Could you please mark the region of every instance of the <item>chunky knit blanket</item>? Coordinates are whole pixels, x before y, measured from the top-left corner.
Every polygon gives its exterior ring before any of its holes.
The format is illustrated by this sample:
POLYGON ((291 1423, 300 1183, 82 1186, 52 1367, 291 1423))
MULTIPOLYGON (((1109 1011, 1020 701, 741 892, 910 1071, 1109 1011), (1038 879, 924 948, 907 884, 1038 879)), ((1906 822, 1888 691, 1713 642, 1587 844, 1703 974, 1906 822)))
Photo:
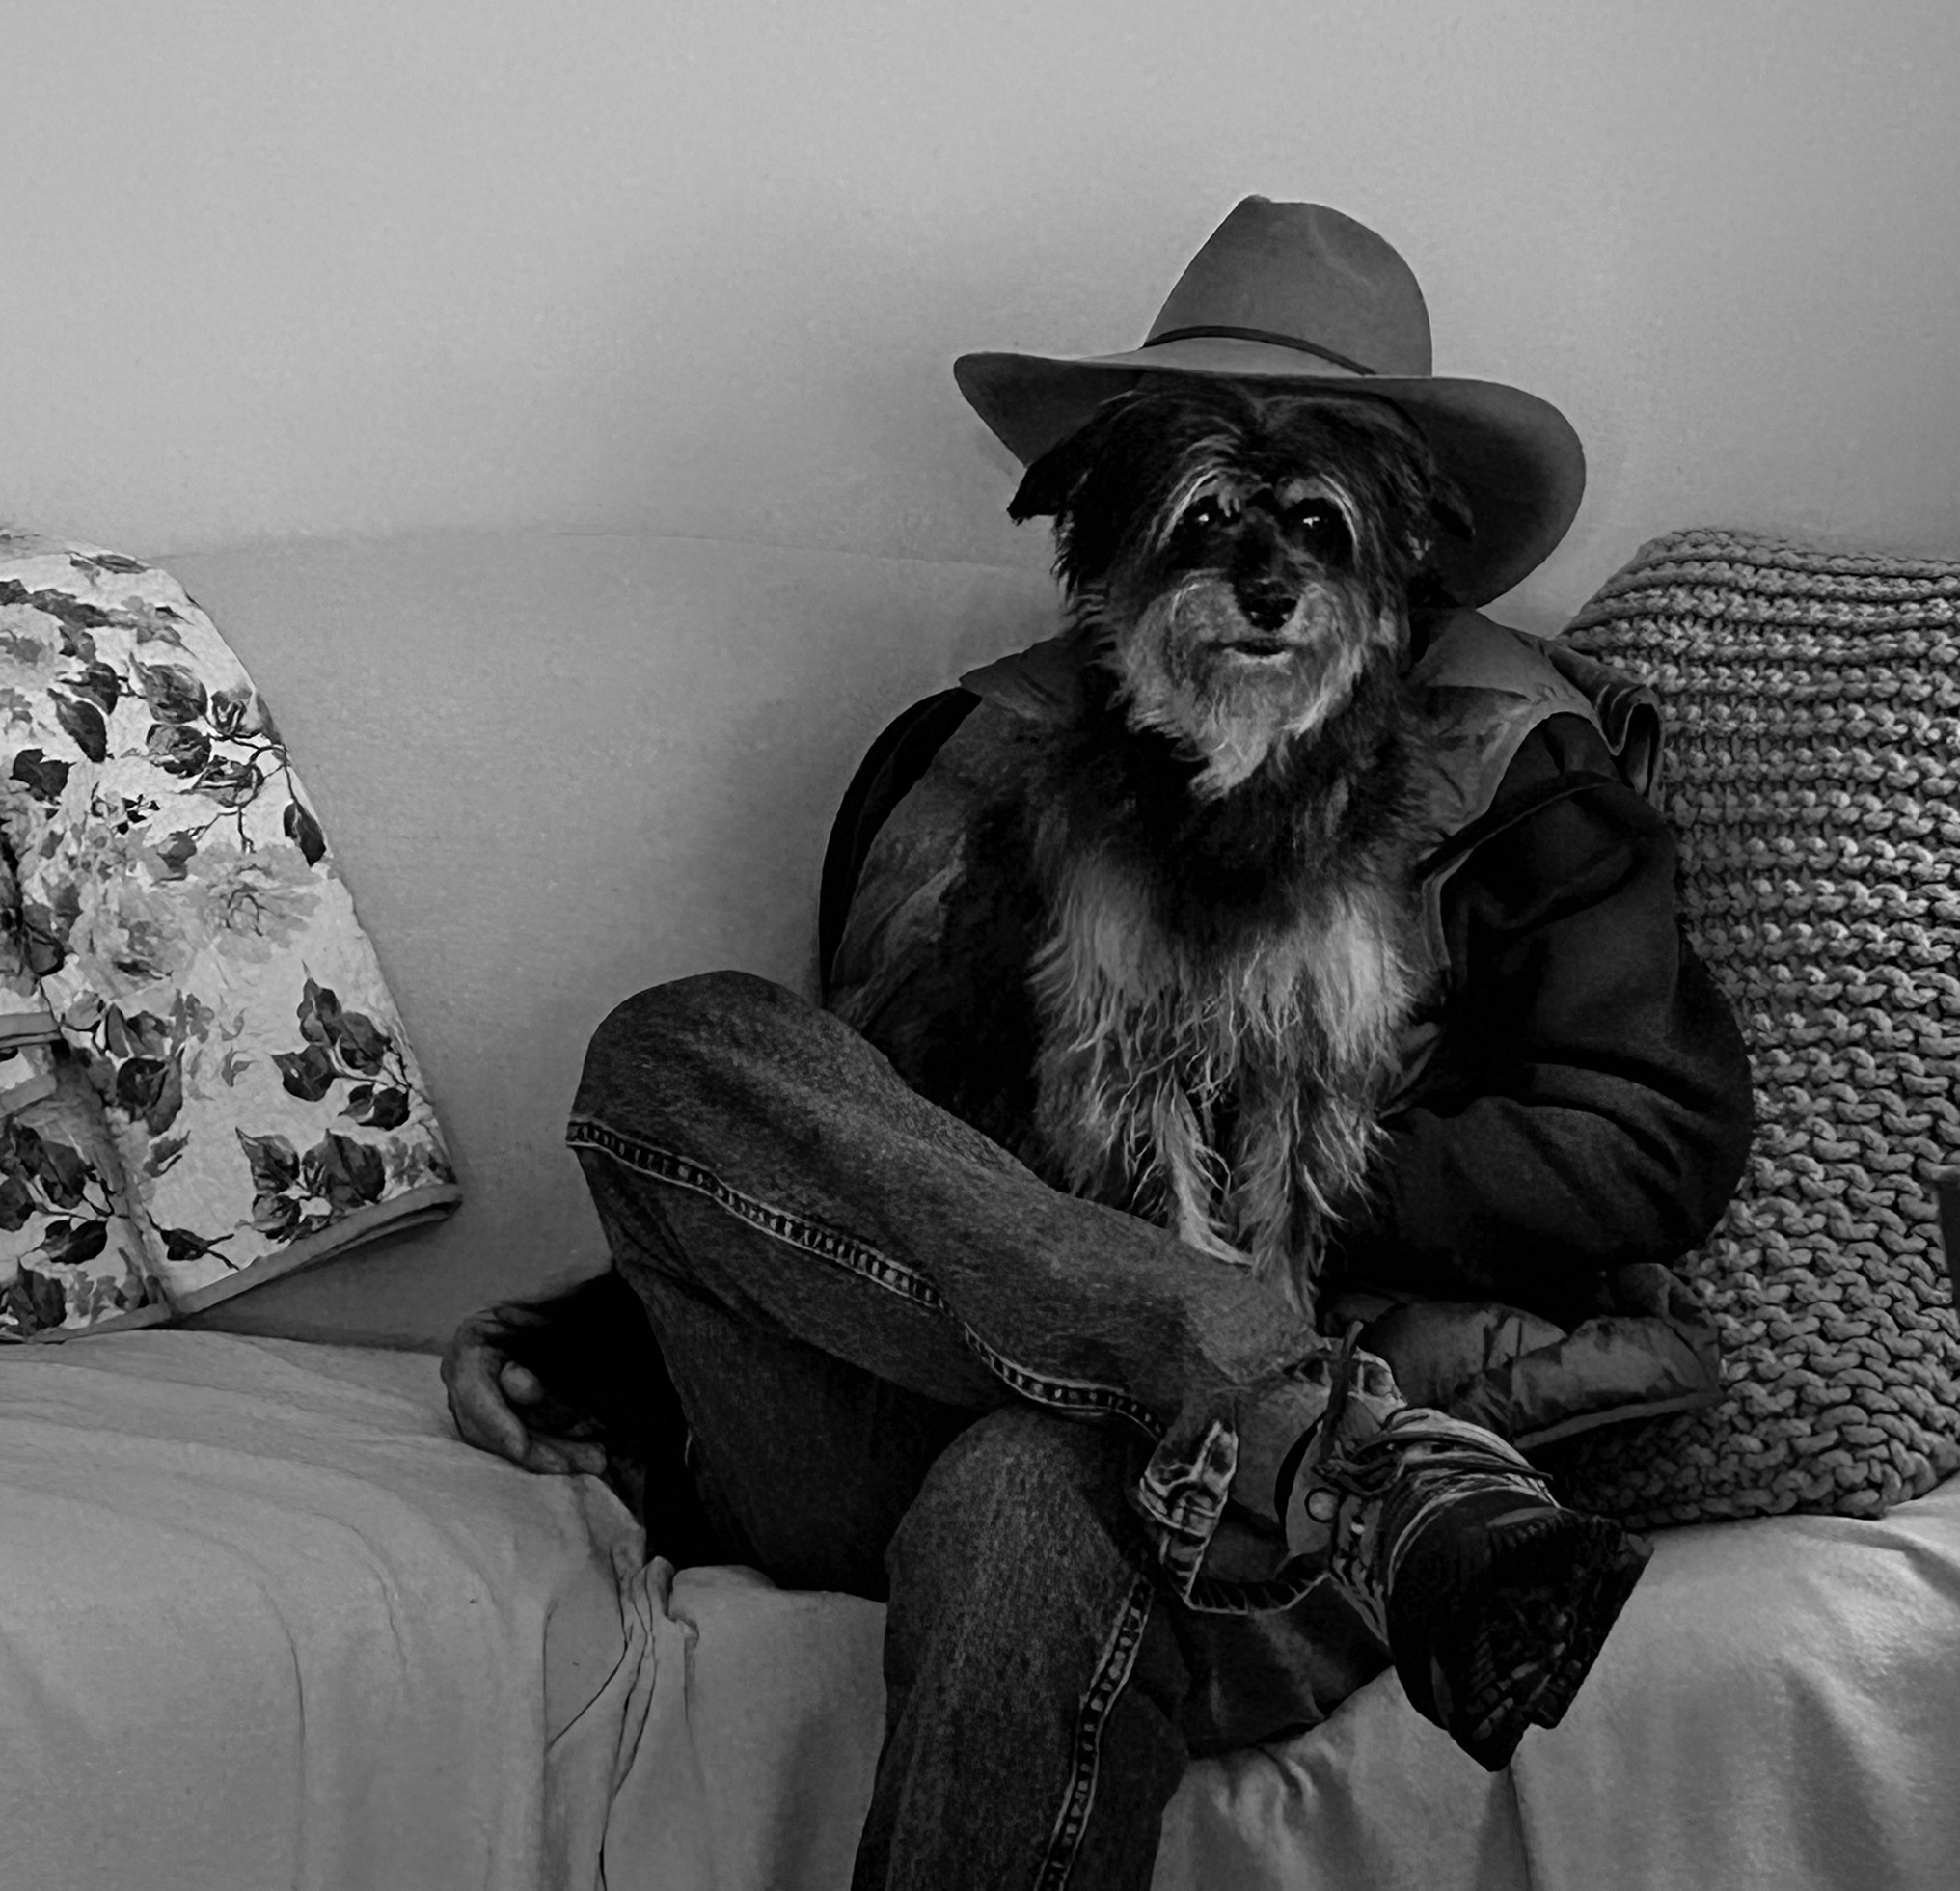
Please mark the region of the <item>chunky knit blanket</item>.
POLYGON ((1692 939, 1730 999, 1752 1048, 1758 1125, 1747 1176, 1723 1223, 1684 1270, 1711 1304, 1726 1347, 1726 1398, 1697 1414, 1575 1439, 1556 1460, 1570 1498, 1643 1527, 1801 1510, 1872 1516, 1960 1469, 1960 1336, 1941 1250, 1935 1185, 1960 1164, 1960 561, 1848 556, 1730 533, 1696 530, 1651 541, 1586 605, 1566 633, 1574 646, 1648 681, 1661 697, 1669 738, 1661 798, 1680 843, 1682 910, 1692 939))

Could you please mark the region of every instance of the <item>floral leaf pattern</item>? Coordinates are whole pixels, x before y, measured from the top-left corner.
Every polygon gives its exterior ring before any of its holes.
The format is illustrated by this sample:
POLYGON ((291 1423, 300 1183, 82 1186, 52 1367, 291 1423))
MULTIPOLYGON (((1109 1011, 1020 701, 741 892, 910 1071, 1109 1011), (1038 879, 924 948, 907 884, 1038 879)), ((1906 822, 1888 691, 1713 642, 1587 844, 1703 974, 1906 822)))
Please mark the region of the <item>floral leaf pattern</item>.
POLYGON ((107 759, 106 728, 101 712, 92 704, 65 695, 52 695, 52 702, 60 726, 71 738, 87 759, 98 763, 107 759))
POLYGON ((208 619, 167 575, 114 553, 9 537, 0 546, 0 1339, 145 1322, 204 1305, 458 1198, 440 1127, 396 1010, 269 710, 208 619), (67 1072, 62 1135, 41 1135, 8 1100, 16 1095, 47 1109, 57 1064, 67 1072), (93 1135, 77 1115, 84 1098, 96 1113, 93 1135))
POLYGON ((11 779, 23 784, 36 799, 53 806, 60 802, 69 772, 68 763, 47 759, 39 748, 21 750, 14 757, 11 772, 11 779))
POLYGON ((145 1262, 141 1241, 122 1208, 118 1166, 94 1091, 72 1061, 50 1048, 14 1055, 33 1057, 48 1075, 48 1095, 15 1110, 0 1125, 0 1335, 14 1337, 101 1324, 143 1324, 166 1316, 169 1309, 145 1262))
POLYGON ((295 800, 287 805, 283 817, 285 831, 300 849, 309 865, 317 864, 325 853, 324 836, 313 814, 295 800))
POLYGON ((144 695, 151 713, 159 724, 179 725, 195 723, 206 714, 208 703, 207 692, 196 675, 182 666, 172 664, 144 665, 139 663, 134 667, 144 695))

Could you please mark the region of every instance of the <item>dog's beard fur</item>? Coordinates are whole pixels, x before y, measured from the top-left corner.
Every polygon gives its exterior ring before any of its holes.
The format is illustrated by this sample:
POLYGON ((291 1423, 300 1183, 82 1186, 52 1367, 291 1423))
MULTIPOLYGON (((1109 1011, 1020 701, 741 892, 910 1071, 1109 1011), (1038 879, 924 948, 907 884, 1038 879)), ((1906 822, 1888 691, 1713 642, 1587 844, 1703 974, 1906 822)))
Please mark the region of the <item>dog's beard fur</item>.
POLYGON ((1046 1167, 1064 1187, 1159 1220, 1203 1253, 1253 1266, 1305 1305, 1331 1228, 1363 1195, 1380 1138, 1377 1112, 1417 992, 1409 867, 1417 759, 1399 679, 1407 640, 1406 590, 1450 506, 1418 433, 1380 404, 1255 396, 1216 383, 1179 383, 1108 402, 1087 428, 1030 469, 1012 512, 1056 517, 1057 567, 1089 665, 1083 709, 1039 787, 1033 843, 1048 921, 1031 976, 1041 1029, 1035 1134, 1046 1167))
POLYGON ((1129 726, 1159 730, 1186 746, 1202 763, 1190 785, 1192 794, 1212 799, 1243 784, 1286 747, 1313 735, 1350 699, 1375 646, 1392 652, 1400 646, 1402 627, 1390 613, 1380 616, 1372 638, 1350 634, 1347 598, 1323 592, 1300 604, 1301 651, 1277 678, 1232 656, 1221 640, 1239 621, 1229 585, 1209 573, 1189 578, 1143 606, 1125 636, 1110 641, 1105 658, 1119 680, 1129 726))

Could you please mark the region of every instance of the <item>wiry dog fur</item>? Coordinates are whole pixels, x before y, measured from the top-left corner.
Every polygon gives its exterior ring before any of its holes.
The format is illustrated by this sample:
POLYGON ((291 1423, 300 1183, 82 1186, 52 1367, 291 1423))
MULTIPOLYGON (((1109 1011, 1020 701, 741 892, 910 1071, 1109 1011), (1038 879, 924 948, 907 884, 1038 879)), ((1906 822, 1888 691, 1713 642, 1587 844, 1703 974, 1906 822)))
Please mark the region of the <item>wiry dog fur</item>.
POLYGON ((1330 1226, 1365 1191, 1399 1034, 1417 999, 1409 865, 1417 752, 1399 683, 1408 639, 1407 596, 1436 533, 1462 525, 1419 432, 1384 403, 1253 393, 1228 383, 1167 379, 1106 403, 1089 425, 1029 468, 1010 515, 1055 519, 1058 574, 1090 660, 1086 706, 1039 790, 1032 840, 1048 923, 1031 976, 1040 1029, 1035 1135, 1051 1175, 1066 1187, 1158 1219, 1202 1251, 1250 1263, 1306 1304, 1330 1226))

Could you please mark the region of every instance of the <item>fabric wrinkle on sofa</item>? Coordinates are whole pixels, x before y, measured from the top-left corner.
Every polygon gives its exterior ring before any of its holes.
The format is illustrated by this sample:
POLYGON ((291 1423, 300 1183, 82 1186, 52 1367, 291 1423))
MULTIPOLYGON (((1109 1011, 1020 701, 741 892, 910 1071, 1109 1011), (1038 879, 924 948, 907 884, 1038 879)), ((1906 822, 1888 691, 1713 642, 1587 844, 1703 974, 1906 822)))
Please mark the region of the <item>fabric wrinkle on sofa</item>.
POLYGON ((456 1439, 428 1356, 153 1328, 8 1350, 0 1361, 0 1757, 9 1794, 0 1884, 28 1891, 194 1886, 225 1891, 305 1884, 322 1891, 526 1891, 594 1883, 621 1746, 643 1717, 651 1619, 634 1612, 644 1539, 621 1506, 595 1480, 533 1477, 456 1439))

